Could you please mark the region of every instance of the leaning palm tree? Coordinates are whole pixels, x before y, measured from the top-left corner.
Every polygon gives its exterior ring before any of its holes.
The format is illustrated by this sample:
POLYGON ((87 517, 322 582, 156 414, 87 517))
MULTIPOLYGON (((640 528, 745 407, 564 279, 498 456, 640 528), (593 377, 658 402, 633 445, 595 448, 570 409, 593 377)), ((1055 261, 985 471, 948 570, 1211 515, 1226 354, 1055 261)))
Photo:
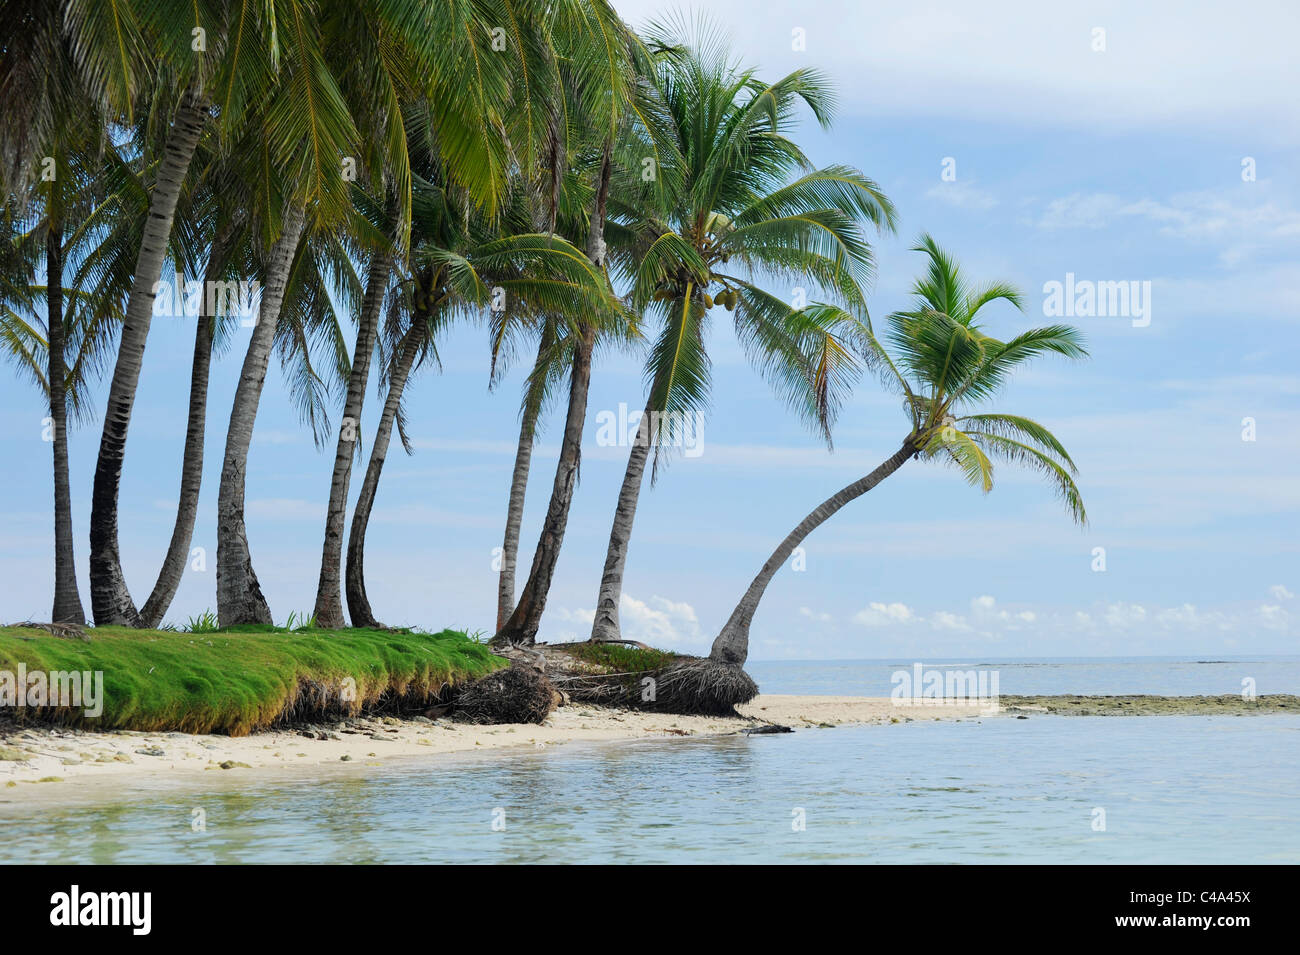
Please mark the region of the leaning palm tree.
POLYGON ((806 309, 804 319, 812 324, 833 325, 848 330, 864 363, 902 396, 911 428, 896 451, 869 474, 843 488, 812 511, 771 554, 713 643, 710 659, 720 664, 743 665, 747 657, 751 621, 766 588, 793 551, 814 530, 849 503, 868 492, 914 457, 955 465, 968 482, 987 493, 993 486, 993 458, 1028 467, 1045 475, 1077 523, 1086 524, 1085 508, 1074 480, 1076 467, 1065 449, 1046 427, 1024 416, 976 410, 1002 390, 1016 366, 1048 352, 1071 358, 1087 357, 1079 332, 1071 326, 1055 325, 1031 329, 1003 342, 985 334, 975 321, 984 306, 1000 300, 1022 308, 1021 292, 1005 283, 971 287, 954 261, 926 234, 914 249, 929 257, 927 272, 914 284, 914 307, 888 316, 886 339, 893 353, 880 342, 867 322, 856 320, 832 306, 817 304, 806 309))
MULTIPOLYGON (((626 558, 644 472, 653 448, 656 470, 664 444, 708 405, 711 380, 707 341, 710 312, 717 305, 731 312, 736 333, 752 362, 789 404, 828 442, 838 401, 837 379, 818 375, 816 362, 830 341, 796 316, 799 310, 769 289, 772 279, 810 287, 851 310, 865 312, 865 288, 872 277, 873 254, 865 236, 869 229, 893 231, 895 209, 876 184, 857 170, 840 164, 816 169, 792 139, 802 105, 825 127, 830 121, 835 99, 824 78, 815 70, 800 69, 770 84, 738 66, 720 36, 703 24, 695 26, 687 50, 660 58, 655 81, 683 162, 679 175, 653 187, 620 183, 611 231, 631 253, 622 263, 631 282, 634 308, 651 311, 660 321, 660 333, 652 348, 646 370, 648 394, 617 501, 591 634, 592 641, 620 641, 619 609, 626 558)), ((673 26, 656 26, 651 35, 659 46, 674 50, 673 26)))

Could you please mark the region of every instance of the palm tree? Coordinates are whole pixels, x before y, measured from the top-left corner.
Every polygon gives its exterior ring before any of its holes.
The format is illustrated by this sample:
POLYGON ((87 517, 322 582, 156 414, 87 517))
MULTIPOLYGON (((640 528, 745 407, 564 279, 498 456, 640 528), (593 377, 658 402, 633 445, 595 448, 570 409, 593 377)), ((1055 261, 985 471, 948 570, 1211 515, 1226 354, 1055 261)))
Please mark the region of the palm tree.
MULTIPOLYGON (((500 630, 514 610, 517 557, 528 478, 534 441, 540 429, 540 420, 548 405, 552 403, 567 371, 573 365, 572 336, 566 335, 563 323, 544 315, 537 330, 537 354, 525 384, 520 413, 521 423, 508 498, 507 515, 500 561, 496 629, 500 630)), ((494 362, 494 378, 497 367, 494 362)))
POLYGON ((49 175, 25 186, 20 179, 14 183, 21 189, 12 206, 7 203, 4 224, 4 280, 0 287, 4 351, 30 373, 49 400, 49 433, 53 451, 55 582, 52 621, 83 625, 85 617, 76 582, 67 437, 69 401, 77 415, 85 417, 89 372, 97 369, 121 316, 117 281, 100 282, 94 295, 85 293, 84 261, 121 219, 130 215, 133 181, 115 145, 101 140, 102 130, 94 115, 82 109, 79 121, 53 133, 48 143, 49 175), (44 321, 30 322, 22 314, 36 312, 43 303, 44 321), (46 274, 43 286, 29 283, 38 268, 46 274), (32 365, 41 354, 45 362, 32 365))
POLYGON ((1005 282, 972 288, 954 261, 926 234, 914 249, 928 256, 927 273, 914 284, 914 308, 889 315, 886 337, 893 354, 877 339, 869 324, 855 320, 834 306, 817 304, 806 309, 807 322, 843 328, 846 343, 851 335, 866 366, 878 372, 884 382, 902 395, 911 428, 897 450, 873 471, 837 492, 812 511, 771 554, 712 644, 711 660, 740 667, 747 658, 750 622, 769 583, 797 546, 813 531, 846 505, 871 490, 912 458, 933 459, 956 466, 968 482, 987 492, 993 488, 993 458, 1036 469, 1051 483, 1077 524, 1087 523, 1085 509, 1074 479, 1076 468, 1062 444, 1041 423, 1016 415, 972 410, 1001 391, 1015 367, 1047 352, 1074 358, 1087 357, 1079 332, 1071 326, 1055 325, 1031 329, 1003 342, 985 334, 975 321, 983 307, 1000 299, 1022 308, 1021 293, 1005 282))
MULTIPOLYGON (((118 500, 128 430, 153 309, 154 294, 169 248, 175 211, 193 158, 216 103, 224 129, 237 128, 246 104, 259 98, 282 51, 269 17, 249 0, 228 0, 201 7, 126 2, 109 6, 80 2, 58 5, 66 13, 64 25, 89 89, 129 123, 135 99, 143 92, 151 98, 153 108, 172 117, 155 169, 147 216, 144 221, 110 387, 92 493, 90 562, 92 611, 98 624, 140 624, 121 569, 118 541, 118 500), (144 89, 146 77, 156 79, 152 89, 144 89), (205 41, 194 43, 196 29, 205 41)), ((298 23, 304 14, 299 0, 286 0, 298 23)), ((285 47, 294 48, 292 29, 285 47)))
POLYGON ((481 313, 499 288, 510 316, 536 320, 538 315, 582 314, 599 324, 618 309, 603 273, 576 248, 560 237, 541 233, 510 234, 510 224, 527 225, 527 206, 521 203, 492 222, 480 217, 465 230, 452 189, 436 186, 418 178, 412 234, 412 259, 416 266, 410 281, 404 283, 404 300, 395 302, 389 318, 389 340, 394 340, 387 395, 356 506, 348 542, 345 578, 349 612, 354 626, 378 627, 364 584, 364 541, 393 427, 401 428, 403 396, 413 368, 436 353, 434 343, 438 332, 456 318, 481 313), (403 317, 410 315, 403 331, 403 317))
POLYGON ((334 231, 344 219, 351 202, 338 157, 359 157, 377 194, 384 194, 384 176, 391 177, 399 208, 398 223, 410 221, 410 152, 404 124, 396 121, 407 101, 428 113, 431 145, 460 186, 489 214, 497 212, 511 160, 501 120, 514 80, 511 58, 493 56, 490 11, 469 0, 430 5, 419 0, 371 1, 354 8, 334 7, 318 23, 305 16, 294 21, 303 48, 312 54, 284 69, 266 114, 265 127, 280 159, 278 168, 294 170, 287 180, 284 227, 270 255, 270 265, 282 271, 269 273, 258 328, 254 330, 232 413, 218 501, 218 615, 223 624, 270 621, 270 612, 253 570, 243 517, 244 485, 248 451, 278 309, 271 289, 284 287, 294 260, 293 250, 310 208, 315 230, 334 231))
MULTIPOLYGON (((684 417, 699 415, 709 399, 710 371, 706 342, 709 312, 717 304, 732 313, 737 336, 755 365, 794 408, 829 441, 837 397, 834 379, 817 373, 830 338, 796 319, 797 310, 759 284, 760 276, 818 288, 848 308, 865 313, 864 292, 874 265, 865 228, 894 229, 894 207, 874 183, 855 169, 840 164, 816 170, 791 138, 801 103, 825 126, 829 124, 834 97, 818 72, 803 68, 769 84, 737 66, 718 35, 700 24, 684 53, 661 57, 655 79, 684 165, 669 187, 637 190, 635 182, 620 187, 615 217, 632 255, 624 265, 632 283, 634 307, 655 312, 662 322, 646 368, 648 398, 629 457, 614 516, 591 635, 596 642, 621 640, 618 612, 627 553, 644 472, 653 447, 658 465, 666 423, 679 428, 684 417)), ((668 27, 658 26, 652 35, 658 45, 671 49, 674 43, 668 27)))
MULTIPOLYGON (((0 105, 6 118, 0 137, 3 177, 7 192, 21 196, 39 171, 66 177, 58 162, 70 136, 84 140, 107 139, 107 125, 130 117, 152 74, 178 66, 150 49, 151 43, 170 47, 181 26, 173 10, 144 10, 136 3, 115 4, 111 10, 92 3, 44 3, 37 0, 6 0, 0 12, 0 22, 5 23, 4 56, 0 63, 0 105), (54 168, 37 171, 37 163, 54 168)), ((157 188, 140 244, 141 295, 132 302, 120 347, 129 354, 142 348, 141 322, 148 323, 149 294, 160 272, 180 177, 195 142, 194 121, 204 106, 188 97, 179 107, 170 146, 156 172, 157 188)), ((62 607, 55 615, 82 616, 68 597, 66 576, 71 570, 70 530, 62 529, 56 549, 65 580, 56 583, 62 607)), ((130 410, 127 382, 115 369, 111 407, 122 432, 130 410)), ((104 522, 92 504, 91 604, 99 618, 95 581, 102 561, 97 560, 95 526, 104 522)), ((50 320, 55 378, 63 372, 62 323, 50 320)), ((63 479, 56 475, 56 521, 65 526, 63 479)), ((55 382, 51 394, 52 417, 59 418, 65 391, 55 382)), ((50 220, 51 247, 59 242, 64 222, 50 220)), ((61 433, 56 439, 56 466, 60 465, 65 450, 61 433)), ((57 297, 64 283, 55 279, 48 282, 49 295, 57 297)), ((47 267, 61 268, 64 262, 47 261, 47 267)))
MULTIPOLYGON (((328 389, 311 361, 311 334, 325 338, 333 356, 338 380, 347 380, 347 368, 341 326, 330 299, 330 289, 340 289, 345 304, 356 297, 354 275, 348 275, 350 264, 331 225, 316 219, 308 227, 306 201, 291 197, 283 214, 281 230, 261 262, 262 294, 257 320, 250 335, 230 415, 217 500, 217 612, 223 627, 235 623, 270 623, 270 611, 253 568, 244 515, 247 470, 252 433, 272 351, 278 343, 291 395, 295 398, 301 419, 310 425, 318 447, 328 438, 329 426, 325 416, 325 393, 328 389)), ((316 204, 317 211, 331 203, 316 204)))
MULTIPOLYGON (((573 341, 569 371, 569 393, 558 461, 547 510, 528 577, 514 609, 499 628, 493 641, 499 645, 534 643, 562 544, 568 515, 577 481, 593 358, 602 324, 594 317, 575 321, 571 331, 573 341)), ((595 190, 586 246, 588 259, 605 276, 606 250, 604 230, 611 174, 610 149, 602 149, 595 175, 595 190)))
POLYGON ((394 270, 394 248, 386 236, 380 236, 380 246, 370 253, 364 296, 360 304, 355 342, 338 436, 326 515, 325 533, 314 615, 319 626, 337 629, 345 625, 342 610, 340 584, 344 525, 352 464, 359 448, 358 436, 371 358, 375 349, 382 311, 394 270))
POLYGON ((231 316, 220 311, 223 302, 211 291, 230 274, 239 274, 231 268, 236 260, 234 253, 244 219, 241 210, 235 210, 228 220, 215 225, 203 279, 203 291, 199 313, 196 317, 195 339, 191 367, 191 379, 176 517, 171 538, 154 587, 139 614, 141 627, 154 628, 160 624, 178 589, 189 557, 201 489, 204 453, 208 384, 214 345, 224 319, 228 320, 231 316))
MULTIPOLYGON (((643 82, 655 57, 603 2, 580 7, 554 35, 563 41, 559 49, 565 75, 565 116, 590 118, 587 128, 572 131, 566 156, 559 124, 548 139, 549 151, 543 165, 544 180, 549 181, 550 221, 553 230, 561 216, 565 182, 572 171, 580 171, 591 199, 580 217, 575 216, 560 232, 575 245, 583 245, 591 262, 606 275, 609 250, 606 234, 611 183, 614 176, 615 150, 624 134, 636 126, 651 128, 650 142, 658 144, 652 86, 643 82)), ((565 424, 551 494, 528 577, 513 610, 499 626, 494 644, 531 644, 535 640, 562 545, 579 470, 581 446, 593 359, 602 330, 625 338, 631 328, 620 316, 611 326, 594 317, 574 322, 565 424)), ((498 618, 503 617, 507 582, 503 576, 499 587, 498 618)), ((506 539, 513 537, 509 515, 506 539)), ((513 577, 514 554, 508 563, 513 577)))
MULTIPOLYGON (((176 514, 172 534, 155 584, 139 615, 140 626, 155 627, 161 622, 178 588, 188 562, 202 483, 208 382, 211 360, 230 342, 246 286, 243 277, 258 274, 256 242, 248 212, 257 208, 259 195, 249 185, 257 179, 256 156, 250 164, 246 148, 235 148, 228 156, 212 150, 210 139, 192 186, 182 191, 170 253, 176 272, 201 277, 185 437, 176 514)), ((355 298, 355 280, 334 242, 308 243, 302 269, 311 279, 291 286, 276 337, 287 377, 290 395, 320 442, 326 431, 323 393, 330 385, 316 373, 310 357, 311 343, 322 338, 334 354, 333 372, 347 361, 337 344, 341 337, 326 286, 345 304, 355 298), (320 276, 328 271, 330 283, 320 276)), ((96 300, 108 304, 124 302, 131 283, 139 221, 149 203, 147 188, 133 168, 119 162, 111 166, 119 205, 129 200, 131 206, 112 216, 112 228, 99 231, 95 246, 82 256, 75 280, 77 289, 94 288, 96 300)), ((136 138, 150 125, 143 122, 136 138)))

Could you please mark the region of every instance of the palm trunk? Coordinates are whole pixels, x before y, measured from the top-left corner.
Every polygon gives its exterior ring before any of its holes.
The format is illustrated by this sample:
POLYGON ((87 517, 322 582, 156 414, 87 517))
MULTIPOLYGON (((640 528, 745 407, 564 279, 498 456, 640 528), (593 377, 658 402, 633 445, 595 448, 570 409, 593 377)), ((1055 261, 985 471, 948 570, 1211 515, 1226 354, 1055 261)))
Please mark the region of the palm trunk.
POLYGON ((536 408, 526 408, 521 425, 508 502, 507 519, 503 541, 498 591, 497 630, 502 627, 513 611, 518 547, 538 411, 536 408))
POLYGON ((321 565, 314 613, 318 626, 337 629, 345 626, 340 590, 343 537, 352 464, 355 456, 370 362, 374 349, 380 313, 392 269, 392 256, 385 251, 373 256, 358 323, 358 329, 344 410, 340 425, 329 498, 321 565))
POLYGON ((642 413, 635 442, 630 452, 624 479, 620 491, 610 536, 590 640, 598 642, 616 642, 620 640, 619 608, 627 553, 640 491, 650 448, 650 412, 642 413))
POLYGON ((200 496, 205 440, 206 406, 215 323, 218 318, 213 290, 223 274, 226 256, 237 227, 229 222, 214 238, 204 280, 200 311, 196 325, 186 436, 183 453, 177 513, 172 535, 155 587, 140 612, 141 625, 150 629, 158 626, 177 593, 189 556, 200 496))
POLYGON ((770 556, 750 586, 713 644, 710 657, 714 661, 742 666, 747 658, 750 622, 767 586, 795 549, 814 530, 847 504, 866 493, 902 466, 917 450, 910 435, 901 448, 868 475, 844 488, 818 506, 792 531, 770 556))
POLYGON ((70 494, 69 459, 66 431, 66 369, 63 303, 63 223, 51 220, 46 241, 48 356, 47 378, 49 391, 53 446, 55 576, 52 622, 84 624, 85 618, 76 580, 70 494))
POLYGON ((544 332, 539 341, 538 357, 534 365, 533 380, 525 401, 510 491, 502 551, 498 593, 498 606, 496 629, 500 630, 513 611, 518 547, 532 452, 540 409, 540 396, 534 393, 542 384, 544 355, 548 346, 548 337, 544 332))
POLYGON ((514 610, 494 639, 497 644, 534 644, 562 544, 580 466, 581 446, 590 381, 596 329, 586 325, 576 348, 571 376, 569 400, 560 454, 547 513, 535 552, 529 576, 514 610))
POLYGON ((420 326, 413 325, 403 338, 398 361, 391 375, 389 387, 366 472, 358 497, 348 540, 346 564, 346 596, 353 627, 377 628, 381 626, 375 619, 366 593, 364 579, 364 543, 382 469, 384 464, 401 398, 421 342, 420 326))
POLYGON ((251 563, 244 518, 246 468, 254 423, 292 263, 304 227, 305 207, 296 201, 285 213, 281 232, 271 249, 258 319, 253 329, 234 398, 228 430, 218 496, 217 521, 217 606, 220 626, 249 623, 272 623, 270 612, 251 563))
MULTIPOLYGON (((567 525, 567 520, 580 465, 581 445, 591 374, 591 366, 597 331, 594 325, 580 323, 580 338, 575 348, 566 421, 550 502, 528 579, 512 614, 493 639, 494 644, 534 644, 567 525)), ((611 144, 606 141, 588 236, 587 255, 598 268, 604 269, 606 253, 604 230, 611 170, 611 144)))
POLYGON ((168 136, 153 188, 121 334, 104 422, 93 487, 90 526, 90 583, 92 610, 96 624, 138 624, 140 618, 129 595, 121 568, 118 541, 118 501, 126 440, 158 283, 168 247, 176 205, 193 156, 208 116, 206 96, 191 91, 185 95, 168 136))

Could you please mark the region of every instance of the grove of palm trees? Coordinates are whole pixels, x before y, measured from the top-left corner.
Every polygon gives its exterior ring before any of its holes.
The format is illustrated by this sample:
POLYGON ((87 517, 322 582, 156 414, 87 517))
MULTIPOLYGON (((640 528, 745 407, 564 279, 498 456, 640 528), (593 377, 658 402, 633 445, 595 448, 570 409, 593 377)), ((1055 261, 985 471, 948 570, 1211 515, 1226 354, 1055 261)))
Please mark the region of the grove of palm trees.
MULTIPOLYGON (((891 312, 874 308, 875 243, 896 233, 900 216, 879 185, 848 156, 822 166, 809 159, 801 132, 835 124, 836 90, 815 64, 778 76, 751 65, 708 20, 671 16, 634 31, 605 0, 201 0, 187 5, 126 0, 0 0, 0 177, 6 196, 0 266, 0 326, 5 353, 51 421, 54 599, 46 629, 102 640, 136 629, 165 635, 201 508, 216 507, 214 617, 201 618, 194 632, 277 633, 250 537, 249 480, 266 380, 277 371, 320 451, 309 464, 331 474, 320 534, 294 543, 317 574, 313 612, 294 629, 344 641, 393 632, 366 591, 366 531, 387 506, 381 474, 395 439, 407 446, 407 422, 421 419, 435 430, 439 407, 417 373, 436 372, 449 329, 478 327, 485 386, 516 365, 528 370, 518 416, 509 497, 502 500, 497 606, 482 606, 483 633, 502 657, 533 660, 580 482, 591 390, 612 352, 636 356, 644 409, 616 500, 607 501, 609 536, 602 572, 590 579, 595 621, 579 655, 615 663, 598 692, 647 703, 616 685, 636 668, 618 616, 645 478, 671 488, 672 422, 709 412, 713 383, 712 345, 722 322, 784 408, 829 447, 842 409, 854 389, 881 389, 902 405, 897 444, 883 462, 816 506, 773 551, 717 631, 709 657, 652 658, 660 707, 725 713, 757 692, 742 669, 760 600, 776 573, 811 532, 913 460, 951 465, 968 484, 990 492, 995 460, 1039 472, 1081 525, 1086 517, 1070 455, 1045 425, 1002 409, 1002 394, 1030 358, 1087 356, 1079 332, 1065 324, 1026 329, 1001 341, 983 330, 985 314, 1022 308, 1019 289, 966 276, 951 249, 926 233, 916 240, 914 300, 891 312), (123 482, 131 480, 133 414, 163 282, 175 275, 199 284, 190 385, 169 409, 185 427, 179 474, 152 477, 170 489, 171 538, 149 542, 166 555, 153 579, 127 579, 120 543, 138 531, 119 515, 123 482), (208 399, 214 362, 240 369, 230 408, 208 399), (96 461, 69 460, 68 428, 101 428, 96 461), (548 502, 536 541, 522 531, 526 494, 548 502), (545 422, 560 446, 554 466, 532 453, 545 422), (89 539, 74 537, 73 500, 89 500, 89 539), (241 314, 231 288, 256 289, 250 314, 241 314), (204 486, 204 460, 221 456, 217 487, 204 486)), ((193 731, 247 732, 269 717, 246 710, 224 715, 214 711, 180 724, 193 731)), ((499 663, 478 650, 436 672, 478 677, 499 663)), ((436 697, 440 681, 417 667, 420 691, 436 697)), ((512 401, 499 389, 457 400, 512 401)), ((387 692, 388 683, 363 689, 358 706, 387 692)))

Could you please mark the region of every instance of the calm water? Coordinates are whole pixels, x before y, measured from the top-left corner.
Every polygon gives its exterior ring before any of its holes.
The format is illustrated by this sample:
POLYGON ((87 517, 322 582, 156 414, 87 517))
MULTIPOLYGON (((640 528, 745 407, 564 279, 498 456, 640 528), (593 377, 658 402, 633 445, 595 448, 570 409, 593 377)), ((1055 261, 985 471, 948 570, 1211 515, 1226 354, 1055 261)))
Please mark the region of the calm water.
MULTIPOLYGON (((1300 717, 1040 717, 807 730, 784 736, 651 741, 393 762, 354 773, 254 779, 214 792, 163 781, 126 792, 115 805, 34 811, 0 803, 0 862, 92 862, 839 862, 1300 863, 1300 717), (206 813, 206 832, 193 832, 193 810, 206 813), (1098 808, 1105 812, 1105 831, 1093 831, 1098 808)), ((1181 664, 1141 662, 1139 675, 1122 665, 1060 662, 1052 667, 1000 664, 1003 692, 1172 692, 1132 682, 1151 681, 1188 692, 1230 692, 1199 682, 1253 675, 1261 692, 1282 692, 1264 680, 1293 678, 1297 662, 1260 664, 1204 678, 1187 674, 1181 664)), ((755 664, 755 674, 771 692, 886 693, 893 664, 755 664)))
POLYGON ((1000 693, 1015 695, 1092 694, 1209 695, 1242 693, 1244 678, 1254 679, 1257 693, 1300 694, 1300 656, 1230 658, 1218 656, 1199 659, 1175 658, 1049 658, 1011 662, 992 657, 966 659, 775 662, 754 662, 746 666, 765 692, 788 694, 890 696, 892 674, 900 670, 910 670, 917 661, 929 668, 985 669, 998 672, 1000 693))

